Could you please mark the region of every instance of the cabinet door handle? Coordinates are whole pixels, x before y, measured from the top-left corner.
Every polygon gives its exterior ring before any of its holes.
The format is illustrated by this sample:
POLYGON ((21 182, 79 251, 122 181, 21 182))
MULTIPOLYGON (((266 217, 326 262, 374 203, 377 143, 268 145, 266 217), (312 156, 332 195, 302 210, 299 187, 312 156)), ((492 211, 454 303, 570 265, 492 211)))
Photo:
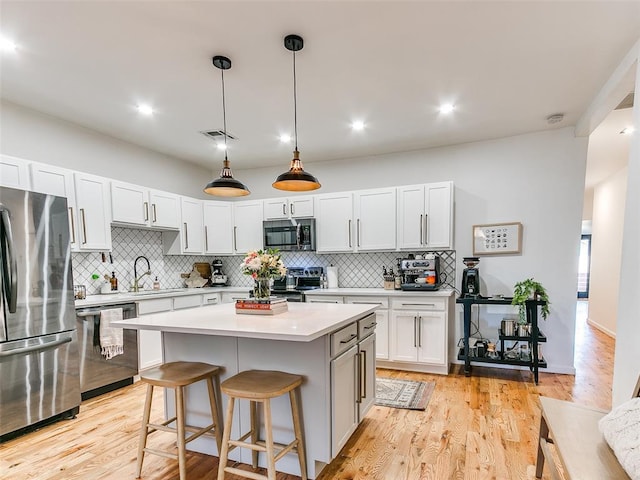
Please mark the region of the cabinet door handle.
POLYGON ((418 347, 421 347, 421 337, 422 331, 421 316, 418 316, 418 322, 417 320, 418 330, 418 347))
POLYGON ((144 208, 144 221, 148 221, 149 219, 149 206, 148 202, 144 202, 143 204, 144 208))
POLYGON ((414 347, 417 348, 417 317, 414 316, 413 318, 414 322, 414 347))
POLYGON ((184 225, 185 239, 185 249, 187 249, 189 248, 188 237, 188 226, 187 222, 184 222, 183 225, 184 225))
POLYGON ((360 247, 360 220, 358 217, 357 222, 357 246, 360 247))
POLYGON ((295 211, 294 213, 294 205, 292 202, 290 205, 290 214, 293 215, 294 215, 295 211))
POLYGON ((424 244, 427 245, 429 244, 428 239, 428 216, 425 212, 424 219, 424 244))
POLYGON ((352 219, 348 220, 348 232, 349 246, 351 249, 352 245, 352 235, 351 230, 352 219))
POLYGON ((286 215, 286 203, 283 203, 282 205, 282 209, 283 215, 286 215))
POLYGON ((154 223, 157 222, 157 216, 156 203, 152 204, 153 220, 152 220, 154 223))
POLYGON ((234 226, 233 229, 233 247, 234 253, 237 249, 237 226, 234 226))
POLYGON ((357 334, 353 333, 355 334, 351 334, 347 339, 343 340, 340 341, 340 344, 346 344, 353 340, 353 339, 357 337, 357 334))
POLYGON ((208 252, 209 249, 208 244, 208 226, 205 225, 204 227, 205 243, 205 252, 208 252))
POLYGON ((81 218, 82 222, 83 234, 83 239, 82 243, 85 244, 87 243, 86 222, 85 214, 85 210, 84 208, 80 208, 81 218))
POLYGON ((356 398, 356 403, 362 403, 362 388, 361 381, 362 363, 361 354, 356 352, 356 375, 357 379, 356 398))
POLYGON ((68 208, 69 212, 70 226, 71 241, 70 243, 74 244, 76 243, 75 232, 75 224, 74 220, 73 207, 68 208))
POLYGON ((366 350, 362 350, 361 355, 362 355, 361 370, 362 374, 361 377, 362 381, 361 394, 361 399, 364 398, 368 398, 366 397, 367 387, 367 362, 366 355, 367 351, 366 350))
POLYGON ((420 242, 421 246, 424 242, 423 239, 423 216, 421 213, 420 218, 420 242))

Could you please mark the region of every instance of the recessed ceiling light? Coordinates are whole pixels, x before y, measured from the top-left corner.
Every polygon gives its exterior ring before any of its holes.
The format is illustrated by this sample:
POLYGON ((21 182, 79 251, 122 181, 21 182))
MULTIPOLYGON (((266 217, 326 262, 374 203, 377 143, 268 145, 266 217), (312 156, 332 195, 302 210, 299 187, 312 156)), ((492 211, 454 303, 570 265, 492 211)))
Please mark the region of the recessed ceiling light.
POLYGON ((291 136, 287 134, 281 134, 279 138, 281 143, 290 143, 291 141, 291 136))
POLYGON ((360 131, 364 130, 365 126, 364 122, 362 121, 354 121, 353 123, 352 121, 351 128, 355 131, 360 131))
POLYGON ((625 128, 619 133, 622 134, 629 135, 635 132, 635 128, 633 126, 629 126, 625 128))
POLYGON ((17 47, 17 46, 13 41, 9 39, 4 37, 0 37, 0 50, 4 51, 5 52, 10 52, 12 53, 16 51, 17 47))
POLYGON ((153 115, 154 111, 152 107, 146 104, 140 104, 137 106, 137 110, 140 114, 149 116, 153 115))
POLYGON ((223 151, 227 149, 227 147, 224 143, 220 142, 222 143, 217 143, 217 149, 223 151))
POLYGON ((455 108, 456 107, 452 104, 448 103, 444 104, 442 104, 439 108, 439 112, 443 114, 448 114, 453 112, 455 108))

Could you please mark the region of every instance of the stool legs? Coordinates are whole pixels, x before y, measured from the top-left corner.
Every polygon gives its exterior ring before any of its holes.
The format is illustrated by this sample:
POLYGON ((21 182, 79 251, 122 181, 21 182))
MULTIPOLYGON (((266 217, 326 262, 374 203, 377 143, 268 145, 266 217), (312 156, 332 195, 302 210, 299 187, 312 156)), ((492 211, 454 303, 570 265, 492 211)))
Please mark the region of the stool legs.
POLYGON ((177 424, 177 437, 178 457, 180 480, 186 480, 186 469, 185 436, 185 421, 184 398, 184 394, 183 387, 175 387, 175 397, 177 424))
POLYGON ((276 480, 275 460, 275 456, 273 440, 272 420, 271 411, 271 404, 270 399, 265 399, 263 402, 265 430, 265 442, 267 461, 267 476, 268 480, 276 480))
MULTIPOLYGON (((258 406, 256 401, 250 401, 250 411, 251 433, 251 443, 256 444, 258 440, 259 427, 258 414, 258 406)), ((258 467, 258 450, 252 450, 252 465, 254 469, 258 467)))
POLYGON ((222 444, 222 438, 221 425, 222 425, 216 400, 216 394, 212 378, 207 378, 207 384, 211 409, 212 420, 215 424, 215 428, 214 432, 216 440, 217 448, 218 453, 220 453, 222 444))
POLYGON ((227 463, 229 450, 229 445, 234 407, 235 398, 230 397, 228 402, 223 432, 222 447, 219 457, 219 464, 217 480, 224 480, 225 472, 225 468, 227 463))
POLYGON ((300 466, 302 480, 307 480, 306 455, 300 415, 297 394, 298 389, 295 389, 289 392, 292 413, 294 430, 297 443, 297 450, 300 466))
POLYGON ((146 446, 148 431, 148 425, 150 417, 151 407, 154 386, 148 383, 144 409, 139 444, 137 460, 137 471, 136 478, 140 478, 144 456, 144 450, 146 446))

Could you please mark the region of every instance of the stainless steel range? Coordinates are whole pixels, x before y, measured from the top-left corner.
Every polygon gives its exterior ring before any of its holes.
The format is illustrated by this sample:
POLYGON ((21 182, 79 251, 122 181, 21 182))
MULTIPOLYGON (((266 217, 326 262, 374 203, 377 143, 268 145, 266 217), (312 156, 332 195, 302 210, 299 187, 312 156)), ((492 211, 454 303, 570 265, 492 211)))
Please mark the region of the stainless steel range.
POLYGON ((284 297, 291 302, 304 302, 304 292, 310 290, 321 288, 324 271, 323 267, 288 267, 286 276, 280 279, 275 280, 271 291, 273 296, 284 297))

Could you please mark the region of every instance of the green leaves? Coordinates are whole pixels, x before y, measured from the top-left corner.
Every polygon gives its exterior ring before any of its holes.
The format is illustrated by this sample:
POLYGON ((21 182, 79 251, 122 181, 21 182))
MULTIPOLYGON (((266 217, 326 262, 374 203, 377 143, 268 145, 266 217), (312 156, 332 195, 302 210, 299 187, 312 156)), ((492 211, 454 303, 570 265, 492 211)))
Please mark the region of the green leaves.
POLYGON ((541 306, 541 312, 543 319, 546 319, 550 312, 549 307, 550 303, 546 289, 541 284, 532 278, 529 278, 523 281, 517 282, 514 286, 514 291, 512 305, 517 305, 519 308, 520 323, 526 323, 526 315, 525 304, 526 300, 538 298, 546 303, 541 306))

